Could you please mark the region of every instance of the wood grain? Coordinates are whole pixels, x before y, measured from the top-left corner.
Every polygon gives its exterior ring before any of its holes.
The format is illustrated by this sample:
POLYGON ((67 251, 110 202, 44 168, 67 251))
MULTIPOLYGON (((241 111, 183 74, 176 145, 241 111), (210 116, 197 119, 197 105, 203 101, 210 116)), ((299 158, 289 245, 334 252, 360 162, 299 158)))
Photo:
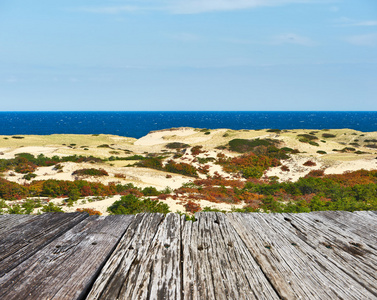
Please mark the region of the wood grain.
POLYGON ((43 248, 37 253, 0 278, 0 299, 80 299, 85 295, 95 279, 104 263, 107 259, 131 221, 133 216, 115 216, 105 217, 91 216, 72 228, 43 248))
POLYGON ((270 281, 278 292, 281 297, 285 299, 294 299, 298 298, 307 299, 375 299, 375 296, 367 290, 356 281, 345 273, 334 263, 326 258, 321 254, 310 246, 280 222, 274 218, 273 214, 259 214, 229 214, 227 217, 240 235, 270 281))
POLYGON ((0 262, 1 266, 0 273, 0 277, 11 270, 22 262, 30 257, 52 241, 88 217, 88 214, 76 213, 71 213, 67 214, 63 213, 53 213, 49 214, 44 214, 37 217, 31 218, 1 233, 0 234, 0 262))

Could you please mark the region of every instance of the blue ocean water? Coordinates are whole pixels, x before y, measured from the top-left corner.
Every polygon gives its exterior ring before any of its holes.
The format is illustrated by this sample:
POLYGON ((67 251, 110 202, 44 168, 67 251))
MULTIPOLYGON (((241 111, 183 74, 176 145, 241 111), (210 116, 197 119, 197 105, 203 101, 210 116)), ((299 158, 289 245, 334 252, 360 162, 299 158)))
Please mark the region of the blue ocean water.
POLYGON ((239 129, 264 129, 268 128, 281 129, 325 129, 348 128, 366 132, 377 131, 377 112, 0 112, 0 134, 4 135, 29 134, 43 135, 68 133, 73 134, 111 134, 139 138, 151 131, 175 127, 189 127, 214 129, 218 128, 239 129))

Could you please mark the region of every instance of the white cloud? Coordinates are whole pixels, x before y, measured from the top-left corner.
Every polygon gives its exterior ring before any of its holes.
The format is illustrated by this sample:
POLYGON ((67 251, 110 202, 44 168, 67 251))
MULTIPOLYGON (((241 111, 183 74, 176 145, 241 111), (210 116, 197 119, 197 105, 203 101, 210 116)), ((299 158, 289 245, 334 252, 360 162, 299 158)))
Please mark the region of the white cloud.
POLYGON ((359 21, 344 17, 337 19, 335 21, 336 26, 344 27, 353 26, 377 26, 377 20, 369 20, 359 21))
POLYGON ((152 1, 148 0, 132 2, 132 5, 107 6, 97 7, 80 7, 75 10, 87 12, 109 14, 115 14, 129 12, 143 11, 160 10, 175 14, 192 14, 219 11, 230 11, 248 9, 270 6, 270 7, 288 5, 288 4, 323 3, 333 2, 337 0, 158 0, 152 1))
POLYGON ((307 37, 302 36, 292 33, 285 33, 287 34, 282 34, 278 36, 274 37, 272 44, 295 44, 303 46, 314 46, 318 44, 311 39, 307 37))
POLYGON ((231 11, 236 10, 249 9, 266 6, 280 6, 288 4, 307 3, 313 3, 317 1, 311 0, 179 0, 177 1, 172 1, 170 9, 173 13, 182 14, 191 14, 207 12, 218 11, 231 11))
POLYGON ((359 46, 377 46, 377 33, 372 33, 370 34, 366 34, 350 36, 345 38, 345 41, 351 44, 359 46))

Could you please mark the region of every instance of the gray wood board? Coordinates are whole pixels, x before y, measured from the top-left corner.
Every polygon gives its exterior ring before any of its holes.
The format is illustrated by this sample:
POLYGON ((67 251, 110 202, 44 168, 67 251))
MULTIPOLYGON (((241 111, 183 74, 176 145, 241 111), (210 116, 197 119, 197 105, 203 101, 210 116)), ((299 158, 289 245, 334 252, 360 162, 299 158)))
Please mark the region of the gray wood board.
POLYGON ((323 222, 327 224, 327 226, 345 230, 353 233, 363 238, 370 246, 377 250, 376 244, 377 238, 377 218, 365 218, 364 215, 365 212, 361 212, 358 214, 345 211, 323 211, 321 212, 314 212, 310 213, 310 218, 317 220, 317 222, 323 222))
POLYGON ((38 216, 11 228, 11 229, 1 233, 0 236, 0 262, 1 266, 0 273, 0 277, 22 262, 30 257, 46 245, 89 216, 88 214, 78 213, 50 213, 38 216))
POLYGON ((35 215, 29 215, 11 214, 7 214, 5 215, 0 215, 0 234, 5 233, 12 228, 25 222, 27 222, 36 217, 35 215))
POLYGON ((318 222, 308 214, 272 214, 265 217, 266 221, 273 225, 277 222, 296 235, 314 249, 323 255, 324 258, 328 259, 348 275, 367 289, 377 297, 377 254, 375 250, 369 247, 361 237, 350 232, 336 227, 332 227, 330 224, 318 222))
POLYGON ((183 255, 183 291, 184 299, 279 299, 279 297, 237 233, 229 223, 224 214, 218 213, 200 213, 196 215, 197 221, 193 222, 186 222, 184 228, 182 235, 183 255))
POLYGON ((91 216, 84 220, 44 247, 37 253, 5 275, 0 278, 0 299, 82 299, 88 292, 95 279, 104 263, 111 253, 134 217, 132 216, 111 216, 105 217, 91 216))
MULTIPOLYGON (((154 238, 159 231, 159 226, 164 220, 164 215, 160 214, 138 214, 130 225, 111 256, 106 263, 88 295, 86 299, 148 299, 149 296, 153 300, 153 295, 148 293, 149 286, 153 280, 162 280, 158 278, 145 278, 143 272, 150 272, 147 274, 154 274, 152 269, 147 270, 149 259, 148 255, 154 251, 152 248, 154 238)), ((175 251, 176 246, 170 242, 170 247, 166 250, 175 251)), ((180 235, 178 227, 173 233, 180 235)), ((179 222, 171 225, 175 226, 179 226, 179 222)))
POLYGON ((345 273, 335 264, 327 259, 320 253, 314 249, 271 216, 267 214, 255 214, 228 214, 227 217, 247 246, 249 250, 273 285, 282 299, 294 299, 298 298, 309 299, 374 299, 377 298, 357 282, 345 273))

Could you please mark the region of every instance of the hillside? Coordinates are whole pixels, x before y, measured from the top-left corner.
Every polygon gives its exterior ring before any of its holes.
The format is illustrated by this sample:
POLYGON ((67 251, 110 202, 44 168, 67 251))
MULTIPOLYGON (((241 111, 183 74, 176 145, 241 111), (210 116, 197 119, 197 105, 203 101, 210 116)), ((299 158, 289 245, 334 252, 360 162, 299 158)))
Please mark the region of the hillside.
MULTIPOLYGON (((257 180, 260 184, 292 182, 311 174, 321 177, 348 172, 377 169, 377 132, 365 133, 348 129, 326 130, 245 130, 174 128, 150 133, 139 139, 108 135, 0 136, 0 158, 2 162, 2 179, 24 186, 33 186, 37 191, 43 181, 51 180, 74 181, 80 180, 97 184, 112 185, 130 185, 141 191, 137 196, 148 196, 154 199, 158 196, 159 200, 169 205, 171 211, 192 212, 208 207, 221 210, 241 209, 246 205, 260 208, 266 195, 250 189, 250 184, 257 180), (35 161, 31 171, 29 162, 24 162, 25 169, 16 169, 24 152, 35 157, 55 158, 55 162, 51 162, 40 165, 35 161), (104 176, 79 171, 89 169, 104 170, 104 176), (71 159, 72 156, 97 158, 89 161, 71 159), (141 192, 147 187, 154 187, 159 193, 151 192, 141 192), (248 183, 248 192, 237 193, 236 189, 244 189, 248 183), (218 191, 213 188, 223 188, 218 191)), ((93 208, 105 215, 107 207, 124 195, 124 193, 103 193, 100 198, 93 191, 87 195, 79 194, 80 200, 75 199, 72 207, 63 202, 69 196, 63 193, 55 197, 43 197, 41 192, 35 194, 45 202, 47 198, 57 204, 62 204, 63 211, 74 211, 78 208, 93 208)), ((13 205, 23 197, 17 196, 6 204, 13 205)), ((280 202, 289 201, 283 197, 280 202)))

